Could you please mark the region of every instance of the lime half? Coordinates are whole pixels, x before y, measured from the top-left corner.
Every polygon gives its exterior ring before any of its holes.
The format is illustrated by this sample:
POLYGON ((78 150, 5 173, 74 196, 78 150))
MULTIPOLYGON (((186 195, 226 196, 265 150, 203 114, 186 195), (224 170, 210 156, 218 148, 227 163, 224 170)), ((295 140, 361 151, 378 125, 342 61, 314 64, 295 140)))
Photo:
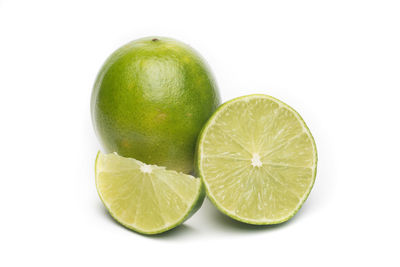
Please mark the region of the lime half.
POLYGON ((198 140, 197 163, 198 172, 204 182, 207 194, 216 207, 225 214, 239 221, 252 224, 277 224, 288 220, 298 211, 308 196, 315 181, 317 161, 317 154, 315 142, 306 124, 296 111, 284 103, 272 97, 264 95, 250 95, 231 100, 220 107, 205 125, 198 140))
POLYGON ((165 169, 166 168, 153 165, 148 165, 132 158, 124 158, 114 153, 106 154, 99 152, 96 159, 95 174, 96 172, 96 184, 99 195, 105 206, 113 218, 126 227, 135 231, 145 234, 155 234, 164 232, 179 225, 200 207, 204 198, 204 192, 201 180, 192 176, 165 169))

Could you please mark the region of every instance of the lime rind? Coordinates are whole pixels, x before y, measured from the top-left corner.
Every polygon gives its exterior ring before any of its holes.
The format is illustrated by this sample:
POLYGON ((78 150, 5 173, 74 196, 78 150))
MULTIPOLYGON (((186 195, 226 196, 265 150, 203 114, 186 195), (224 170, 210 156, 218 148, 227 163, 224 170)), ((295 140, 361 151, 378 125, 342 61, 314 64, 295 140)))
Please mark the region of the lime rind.
MULTIPOLYGON (((195 196, 186 210, 179 219, 169 224, 163 226, 156 229, 145 229, 132 224, 125 223, 113 210, 104 198, 104 197, 98 185, 98 179, 99 175, 98 170, 99 161, 100 157, 108 156, 99 151, 97 154, 95 164, 95 172, 96 188, 99 196, 103 204, 113 219, 126 228, 145 235, 153 235, 163 233, 172 229, 178 226, 184 222, 188 219, 201 207, 205 197, 205 189, 201 179, 190 176, 196 180, 196 187, 195 196)), ((168 170, 164 167, 153 165, 143 165, 148 166, 162 170, 171 174, 181 175, 188 176, 190 175, 176 172, 172 170, 168 170)), ((128 159, 138 163, 144 164, 141 162, 131 158, 128 159)), ((118 153, 112 153, 116 155, 118 153)), ((118 155, 118 157, 124 158, 122 157, 118 155)))
POLYGON ((287 221, 293 217, 300 209, 309 195, 314 185, 317 171, 317 166, 318 156, 315 141, 308 127, 298 112, 288 105, 274 97, 262 94, 253 94, 236 98, 226 102, 219 107, 218 108, 203 127, 199 135, 197 142, 195 160, 196 175, 202 179, 205 189, 206 195, 217 209, 224 214, 238 221, 249 224, 258 225, 266 225, 279 224, 287 221), (205 179, 202 169, 202 155, 203 157, 202 145, 208 130, 222 112, 220 112, 229 106, 239 101, 255 99, 253 98, 264 98, 269 99, 292 112, 301 123, 304 131, 311 141, 313 150, 313 160, 311 184, 309 185, 308 189, 298 203, 297 207, 289 214, 280 218, 274 219, 268 219, 258 220, 239 216, 235 213, 227 209, 220 204, 212 193, 210 187, 205 179))

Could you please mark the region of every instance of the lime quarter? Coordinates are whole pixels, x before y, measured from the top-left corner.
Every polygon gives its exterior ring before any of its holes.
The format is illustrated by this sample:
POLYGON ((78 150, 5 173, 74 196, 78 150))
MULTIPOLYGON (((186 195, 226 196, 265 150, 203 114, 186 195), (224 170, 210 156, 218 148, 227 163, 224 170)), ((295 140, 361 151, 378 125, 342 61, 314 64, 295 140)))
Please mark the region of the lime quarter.
POLYGON ((177 226, 183 222, 193 214, 201 205, 205 195, 201 180, 192 176, 165 169, 166 168, 153 165, 148 165, 134 159, 121 157, 115 153, 105 154, 99 152, 96 159, 95 169, 96 185, 99 195, 105 206, 113 218, 124 226, 137 232, 145 234, 155 234, 164 232, 177 226))

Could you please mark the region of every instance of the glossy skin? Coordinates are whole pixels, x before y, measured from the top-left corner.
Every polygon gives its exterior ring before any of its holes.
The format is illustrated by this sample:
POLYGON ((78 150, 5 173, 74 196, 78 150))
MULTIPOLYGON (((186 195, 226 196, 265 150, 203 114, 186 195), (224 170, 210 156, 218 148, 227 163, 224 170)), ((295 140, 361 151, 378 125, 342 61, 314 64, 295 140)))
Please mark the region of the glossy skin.
POLYGON ((196 141, 198 135, 202 127, 220 103, 219 93, 213 77, 206 64, 196 52, 188 46, 175 40, 161 37, 148 37, 131 42, 114 52, 106 61, 99 73, 92 92, 91 107, 92 118, 95 130, 106 152, 116 152, 123 157, 131 157, 149 164, 154 164, 178 171, 189 173, 193 171, 193 160, 196 141))

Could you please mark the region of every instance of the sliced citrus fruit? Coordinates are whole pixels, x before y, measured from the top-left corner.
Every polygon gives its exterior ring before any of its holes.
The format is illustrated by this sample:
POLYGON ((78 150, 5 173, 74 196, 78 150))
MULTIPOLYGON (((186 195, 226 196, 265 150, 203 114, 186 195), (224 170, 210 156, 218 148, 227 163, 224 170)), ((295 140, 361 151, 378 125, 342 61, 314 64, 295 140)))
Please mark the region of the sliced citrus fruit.
POLYGON ((205 185, 207 195, 218 209, 227 215, 239 221, 252 224, 277 224, 288 220, 297 212, 308 196, 315 181, 317 161, 317 154, 315 142, 306 124, 296 111, 284 103, 272 97, 264 95, 250 95, 231 100, 219 107, 204 127, 199 137, 197 151, 197 170, 205 185))
POLYGON ((124 158, 114 153, 106 154, 99 152, 96 159, 95 171, 96 175, 96 184, 99 195, 105 206, 113 218, 126 227, 143 234, 155 234, 164 232, 177 226, 195 212, 201 205, 205 195, 201 180, 192 176, 180 173, 154 165, 148 165, 132 158, 124 158))

